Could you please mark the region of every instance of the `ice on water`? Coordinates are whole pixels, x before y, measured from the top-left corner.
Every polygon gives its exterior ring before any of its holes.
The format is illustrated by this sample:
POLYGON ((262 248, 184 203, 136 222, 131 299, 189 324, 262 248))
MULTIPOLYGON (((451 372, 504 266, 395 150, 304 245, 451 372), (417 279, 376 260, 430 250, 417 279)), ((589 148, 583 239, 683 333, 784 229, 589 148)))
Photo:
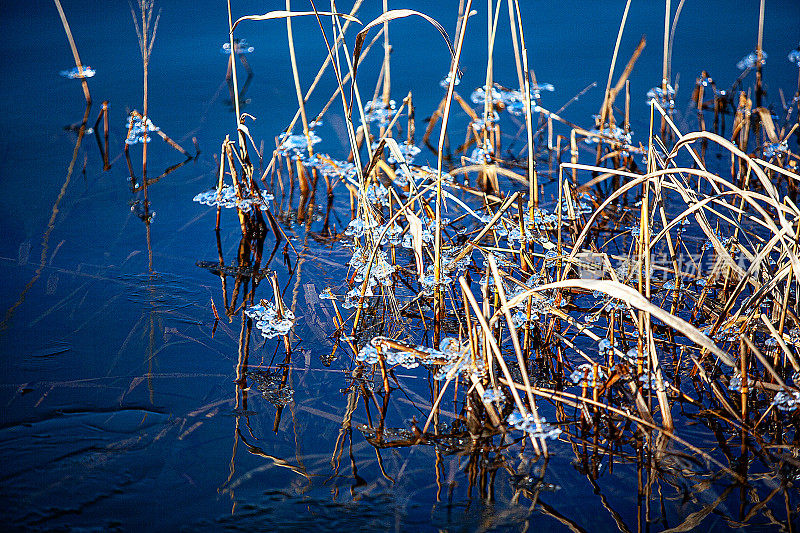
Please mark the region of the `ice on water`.
POLYGON ((278 407, 283 407, 293 402, 294 396, 294 390, 290 387, 282 384, 282 376, 266 372, 261 369, 256 371, 250 371, 246 372, 245 376, 252 381, 256 388, 267 401, 278 407))
POLYGON ((279 313, 274 303, 262 299, 259 304, 251 307, 245 310, 245 314, 250 318, 254 320, 257 328, 261 330, 262 336, 268 339, 287 334, 292 327, 295 319, 294 315, 289 309, 284 309, 282 313, 279 313))

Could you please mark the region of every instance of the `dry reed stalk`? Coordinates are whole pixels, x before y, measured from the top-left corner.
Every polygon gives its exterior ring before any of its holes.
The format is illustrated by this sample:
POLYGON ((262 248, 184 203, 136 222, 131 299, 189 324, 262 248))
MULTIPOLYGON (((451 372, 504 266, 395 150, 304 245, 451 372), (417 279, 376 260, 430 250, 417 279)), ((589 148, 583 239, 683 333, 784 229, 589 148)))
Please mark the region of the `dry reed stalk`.
POLYGON ((667 95, 667 87, 670 82, 670 78, 669 69, 671 53, 670 40, 669 33, 671 13, 671 0, 665 0, 665 13, 664 22, 663 45, 662 74, 662 82, 661 87, 664 95, 667 95))
POLYGON ((757 60, 756 75, 756 107, 761 107, 763 94, 762 83, 763 50, 762 46, 763 42, 764 19, 765 13, 765 0, 760 0, 757 44, 756 51, 757 60))
POLYGON ((624 29, 626 24, 627 17, 630 6, 630 0, 627 0, 618 32, 613 54, 606 88, 604 94, 603 106, 601 110, 599 124, 597 124, 597 129, 601 131, 603 130, 608 116, 609 107, 607 103, 610 97, 611 84, 614 70, 624 29))
MULTIPOLYGON (((515 353, 517 357, 517 361, 526 389, 528 400, 536 425, 537 430, 541 431, 541 423, 531 389, 531 385, 529 379, 526 361, 520 346, 518 335, 511 313, 507 306, 507 300, 502 279, 498 270, 495 258, 490 253, 488 260, 498 293, 500 305, 502 306, 508 327, 515 353)), ((541 445, 544 456, 548 455, 547 445, 545 440, 541 438, 541 445)))
MULTIPOLYGON (((287 39, 288 43, 290 60, 297 99, 302 121, 303 131, 306 138, 309 157, 313 157, 313 149, 310 134, 308 121, 306 113, 305 104, 301 88, 297 66, 292 28, 291 17, 286 17, 287 39)), ((285 4, 287 12, 291 12, 291 0, 286 0, 285 4)))
POLYGON ((53 0, 58 11, 72 52, 81 82, 87 105, 91 105, 92 101, 89 90, 88 83, 83 72, 83 66, 68 22, 64 11, 61 4, 60 0, 53 0))
MULTIPOLYGON (((389 39, 389 29, 388 20, 383 23, 384 53, 384 57, 382 66, 383 78, 383 82, 382 101, 385 106, 389 105, 391 93, 391 64, 390 60, 391 50, 391 45, 389 39)), ((388 6, 388 0, 383 0, 382 4, 382 8, 384 16, 389 11, 388 6)), ((391 131, 391 128, 386 128, 390 131, 391 131)))
POLYGON ((455 81, 460 72, 458 67, 468 20, 471 13, 472 0, 467 0, 464 12, 466 16, 461 23, 460 30, 449 72, 449 81, 442 118, 440 134, 437 149, 436 188, 435 218, 436 222, 434 264, 434 277, 436 286, 434 297, 435 321, 438 327, 444 312, 444 301, 441 292, 441 258, 442 236, 441 214, 442 192, 442 173, 443 151, 452 100, 455 87, 455 81))
MULTIPOLYGON (((513 383, 510 372, 502 356, 502 353, 481 309, 464 277, 462 275, 459 279, 459 283, 472 309, 475 314, 484 336, 484 343, 488 343, 491 350, 489 353, 494 357, 503 372, 505 378, 509 383, 513 383)), ((516 407, 525 419, 528 412, 517 391, 516 387, 510 388, 516 407)), ((537 454, 541 453, 539 443, 536 438, 529 434, 529 437, 537 454)), ((541 430, 541 422, 536 420, 537 428, 541 430)), ((487 362, 487 366, 491 367, 491 362, 487 362)))
MULTIPOLYGON (((135 27, 142 59, 143 75, 143 86, 142 115, 145 126, 143 134, 146 140, 142 144, 142 174, 144 183, 147 183, 146 173, 147 167, 147 139, 149 135, 146 124, 146 120, 149 116, 148 111, 148 94, 149 88, 148 75, 150 58, 152 51, 157 31, 160 18, 160 13, 153 19, 154 0, 139 0, 140 19, 139 20, 131 7, 131 12, 135 27)), ((145 186, 145 204, 147 209, 147 190, 145 186)))

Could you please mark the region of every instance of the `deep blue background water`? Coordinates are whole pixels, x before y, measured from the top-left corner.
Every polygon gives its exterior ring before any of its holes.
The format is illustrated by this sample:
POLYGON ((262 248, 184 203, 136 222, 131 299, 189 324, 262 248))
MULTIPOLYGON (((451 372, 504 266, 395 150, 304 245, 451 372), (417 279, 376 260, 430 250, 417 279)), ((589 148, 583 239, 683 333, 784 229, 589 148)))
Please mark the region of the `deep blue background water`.
MULTIPOLYGON (((322 313, 305 307, 305 295, 341 285, 346 251, 308 241, 300 225, 285 228, 296 246, 323 260, 307 259, 297 281, 279 259, 271 265, 298 292, 297 350, 292 361, 295 402, 285 409, 278 433, 271 432, 276 408, 253 393, 246 440, 269 455, 306 468, 310 481, 264 457, 250 452, 235 434, 236 366, 240 319, 223 320, 212 335, 211 298, 221 310, 220 280, 194 264, 217 258, 213 211, 190 200, 216 181, 214 157, 224 136, 235 131, 220 47, 227 37, 225 2, 164 0, 150 67, 150 116, 156 124, 190 151, 195 136, 203 153, 151 188, 153 273, 149 273, 144 225, 130 210, 131 195, 122 150, 127 110, 141 108, 141 61, 127 1, 63 1, 83 62, 98 70, 89 83, 94 101, 89 120, 93 124, 103 100, 110 101, 111 170, 104 172, 93 134, 84 138, 70 182, 65 181, 77 135, 63 127, 80 121, 85 107, 79 83, 57 75, 74 63, 53 3, 37 0, 0 5, 0 53, 3 58, 0 221, 1 312, 15 306, 0 340, 0 519, 10 527, 122 526, 161 529, 292 525, 321 528, 435 529, 518 528, 527 516, 536 527, 565 527, 556 520, 511 502, 508 480, 499 481, 495 502, 467 496, 458 458, 446 457, 443 469, 459 483, 451 504, 436 502, 432 450, 386 451, 383 466, 398 480, 392 485, 380 474, 372 447, 354 430, 352 451, 366 485, 351 496, 353 477, 346 456, 338 477, 329 465, 345 404, 349 358, 341 357, 328 369, 319 358, 330 352, 332 324, 322 313), (42 265, 42 240, 56 203, 57 209, 42 265)), ((522 9, 531 62, 539 81, 555 84, 556 92, 543 94, 542 105, 554 111, 592 81, 599 84, 561 115, 587 127, 600 105, 624 1, 524 2, 522 9)), ((690 128, 694 112, 687 107, 694 79, 704 68, 725 88, 740 74, 734 64, 756 47, 758 2, 687 2, 676 31, 673 74, 679 77, 678 126, 690 128)), ((254 71, 244 110, 256 117, 250 132, 269 147, 297 108, 283 22, 245 22, 237 32, 256 48, 247 58, 254 71)), ((398 101, 413 90, 419 129, 443 96, 438 81, 446 74, 450 57, 437 32, 418 18, 392 22, 392 96, 398 101)), ((649 41, 631 79, 634 132, 647 131, 646 90, 660 82, 663 6, 655 2, 633 2, 617 65, 619 72, 643 33, 649 41)), ((587 530, 616 529, 615 523, 572 462, 571 448, 556 442, 546 479, 562 490, 542 495, 542 502, 587 530)), ((763 45, 769 56, 764 72, 770 103, 780 103, 779 88, 790 98, 797 86, 797 68, 784 58, 800 40, 800 3, 768 2, 763 45)), ((486 56, 486 4, 477 2, 464 45, 462 96, 484 82, 486 56)), ((315 21, 295 19, 294 30, 301 80, 306 88, 326 55, 315 21)), ((599 480, 605 495, 631 528, 637 527, 631 467, 620 466, 599 480)), ((513 88, 517 81, 504 14, 495 52, 495 80, 513 88)), ((453 35, 457 2, 391 2, 390 8, 415 8, 432 15, 453 35)), ((345 157, 340 103, 328 113, 322 150, 345 157)), ((151 176, 183 158, 157 139, 148 149, 151 176)), ((371 95, 382 55, 377 46, 358 74, 361 91, 371 95)), ((239 238, 234 217, 223 218, 222 249, 232 260, 239 238)), ((282 2, 234 2, 234 17, 284 8, 282 2)), ((308 107, 315 114, 336 86, 330 73, 321 82, 308 107)), ((253 343, 250 363, 269 362, 279 342, 253 343)), ((348 193, 338 191, 334 211, 340 229, 350 221, 348 193)), ((695 510, 673 500, 665 502, 669 526, 695 510)), ((408 371, 406 380, 411 390, 428 391, 424 373, 408 371)), ((366 22, 379 14, 379 2, 368 2, 358 17, 366 22)), ((454 138, 461 139, 465 117, 454 114, 454 138)), ((420 412, 393 412, 396 426, 420 412)), ((353 423, 366 422, 362 409, 353 423)))

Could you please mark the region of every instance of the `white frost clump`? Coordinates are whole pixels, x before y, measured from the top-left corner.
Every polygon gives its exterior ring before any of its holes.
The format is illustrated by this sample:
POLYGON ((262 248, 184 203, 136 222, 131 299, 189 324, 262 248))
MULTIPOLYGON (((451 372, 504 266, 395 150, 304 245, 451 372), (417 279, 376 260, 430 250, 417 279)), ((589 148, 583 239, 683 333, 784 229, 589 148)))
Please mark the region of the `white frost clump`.
POLYGON ((780 391, 775 396, 772 403, 773 406, 782 411, 791 411, 800 407, 800 391, 780 391))
MULTIPOLYGON (((752 68, 756 66, 758 62, 758 60, 756 52, 752 52, 742 58, 736 65, 739 70, 744 70, 748 68, 752 68)), ((767 57, 767 53, 762 51, 761 55, 762 57, 761 64, 765 64, 767 57)))
POLYGON ((280 317, 274 303, 262 300, 260 304, 248 308, 245 312, 247 316, 256 321, 256 327, 261 331, 263 336, 268 339, 287 334, 293 325, 295 317, 293 313, 286 308, 280 317))
POLYGON ((151 140, 150 132, 155 132, 160 131, 160 128, 154 125, 152 121, 147 117, 143 117, 130 115, 127 120, 127 125, 128 133, 125 142, 128 145, 134 145, 138 143, 147 143, 151 140))
MULTIPOLYGON (((570 379, 575 385, 586 386, 592 386, 592 382, 594 378, 593 371, 593 365, 588 363, 584 363, 571 373, 570 379)), ((598 367, 597 372, 597 381, 599 382, 605 380, 607 376, 602 369, 598 367)))
POLYGON ((540 424, 538 428, 534 416, 530 413, 523 417, 516 408, 508 417, 507 422, 510 426, 528 433, 536 438, 545 439, 557 439, 563 431, 556 426, 546 423, 546 418, 540 418, 540 424))
POLYGON ((226 208, 230 208, 237 207, 248 213, 252 207, 256 206, 263 210, 267 210, 269 207, 267 203, 275 198, 272 194, 261 192, 261 201, 255 196, 240 199, 236 196, 235 187, 226 184, 220 191, 213 189, 200 193, 193 198, 194 201, 204 205, 212 206, 218 206, 226 208))
POLYGON ((68 79, 73 79, 90 78, 96 75, 96 70, 91 67, 87 65, 82 65, 82 71, 76 66, 71 69, 65 70, 60 71, 60 75, 68 79))

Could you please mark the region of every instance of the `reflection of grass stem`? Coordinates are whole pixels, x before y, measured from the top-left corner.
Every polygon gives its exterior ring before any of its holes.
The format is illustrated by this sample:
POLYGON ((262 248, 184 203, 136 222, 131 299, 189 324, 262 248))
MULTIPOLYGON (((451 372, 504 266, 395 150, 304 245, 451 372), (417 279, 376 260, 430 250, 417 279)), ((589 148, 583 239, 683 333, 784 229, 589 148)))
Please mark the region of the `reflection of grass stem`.
POLYGON ((40 277, 45 265, 49 248, 49 241, 50 235, 55 227, 56 218, 59 212, 58 208, 65 194, 71 180, 79 149, 85 132, 91 106, 91 102, 88 102, 85 112, 78 134, 71 161, 68 167, 67 174, 58 196, 51 210, 51 215, 47 225, 47 228, 42 238, 42 248, 39 265, 34 275, 24 288, 17 301, 7 311, 2 323, 0 323, 0 332, 5 331, 7 328, 15 310, 23 303, 26 295, 40 277))

